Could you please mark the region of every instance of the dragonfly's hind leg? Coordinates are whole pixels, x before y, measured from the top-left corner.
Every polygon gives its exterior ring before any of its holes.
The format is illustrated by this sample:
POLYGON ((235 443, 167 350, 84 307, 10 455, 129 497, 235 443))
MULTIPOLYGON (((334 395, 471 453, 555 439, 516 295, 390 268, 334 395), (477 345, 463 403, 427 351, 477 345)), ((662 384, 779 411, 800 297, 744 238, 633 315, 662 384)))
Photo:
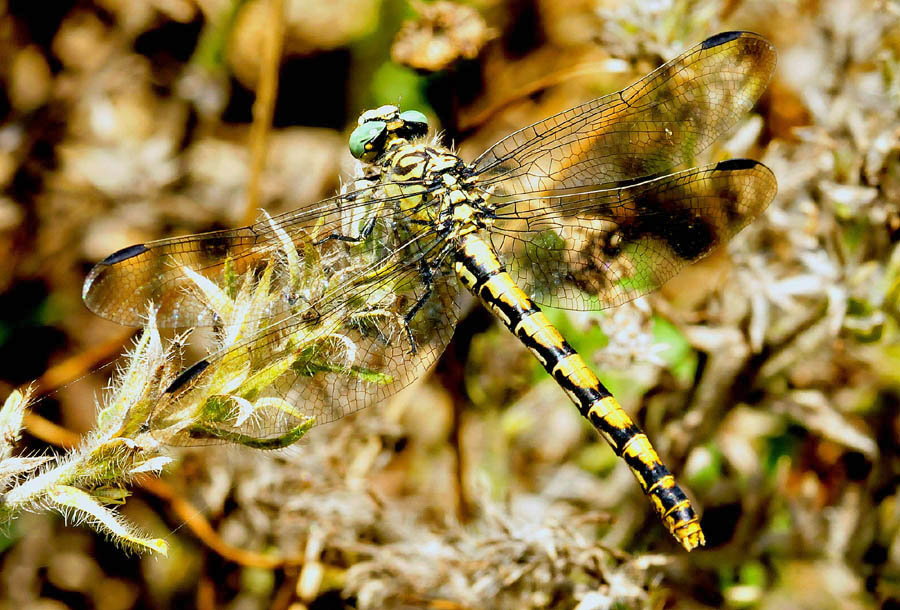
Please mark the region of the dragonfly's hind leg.
POLYGON ((454 244, 450 241, 432 261, 422 261, 421 269, 425 291, 416 301, 404 316, 404 324, 408 339, 411 347, 410 354, 417 353, 416 343, 412 332, 411 323, 417 314, 434 293, 435 273, 441 266, 448 255, 454 248, 454 244))
POLYGON ((410 345, 410 354, 417 354, 417 349, 415 339, 411 327, 411 323, 417 314, 434 293, 434 273, 429 265, 423 265, 422 271, 424 276, 423 281, 425 288, 425 292, 417 300, 409 310, 403 317, 403 323, 410 345))

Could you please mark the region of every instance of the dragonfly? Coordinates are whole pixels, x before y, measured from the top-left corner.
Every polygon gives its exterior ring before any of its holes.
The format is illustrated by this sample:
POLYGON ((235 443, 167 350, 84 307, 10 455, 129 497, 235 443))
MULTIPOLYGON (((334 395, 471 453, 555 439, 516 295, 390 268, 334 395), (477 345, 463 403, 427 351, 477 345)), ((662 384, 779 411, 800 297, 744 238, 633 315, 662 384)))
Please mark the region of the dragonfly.
POLYGON ((350 153, 360 161, 357 175, 335 196, 241 228, 159 240, 122 249, 95 265, 84 283, 83 299, 94 313, 125 325, 142 326, 148 302, 155 304, 157 325, 168 327, 217 326, 222 317, 194 288, 199 276, 218 283, 241 273, 265 282, 266 305, 254 314, 265 320, 255 331, 184 370, 165 390, 150 420, 173 418, 196 391, 212 384, 217 370, 239 367, 243 379, 267 379, 247 390, 222 390, 222 402, 277 399, 295 408, 261 409, 252 419, 223 408, 221 429, 277 438, 304 416, 318 426, 387 398, 425 373, 450 341, 468 290, 529 349, 584 416, 627 464, 668 531, 689 551, 706 543, 696 510, 642 431, 542 311, 540 306, 597 311, 643 296, 729 240, 764 211, 778 190, 774 174, 757 160, 733 159, 677 171, 747 114, 767 86, 777 61, 774 46, 754 32, 732 31, 713 35, 620 91, 590 101, 513 132, 468 163, 428 134, 428 121, 421 112, 385 106, 362 113, 350 137, 350 153))

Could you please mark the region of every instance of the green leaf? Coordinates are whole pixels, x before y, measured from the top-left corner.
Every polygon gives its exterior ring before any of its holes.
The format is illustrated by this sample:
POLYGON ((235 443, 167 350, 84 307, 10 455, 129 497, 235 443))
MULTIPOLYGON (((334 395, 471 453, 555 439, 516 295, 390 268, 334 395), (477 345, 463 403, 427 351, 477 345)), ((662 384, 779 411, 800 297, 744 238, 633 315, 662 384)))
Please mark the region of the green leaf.
POLYGON ((767 573, 763 564, 755 560, 749 560, 740 566, 738 580, 742 584, 763 587, 767 584, 767 573))
POLYGON ((223 271, 223 282, 227 296, 232 300, 235 300, 238 294, 239 288, 238 274, 237 274, 233 259, 230 255, 224 260, 223 271))
POLYGON ((270 438, 264 438, 256 437, 242 433, 202 424, 195 424, 186 430, 191 439, 197 440, 224 441, 245 446, 250 448, 264 450, 272 450, 281 449, 291 445, 304 436, 308 430, 312 428, 315 422, 314 418, 308 418, 306 421, 292 428, 282 435, 270 438))
POLYGON ((782 434, 767 438, 767 450, 764 455, 764 471, 771 476, 775 473, 779 460, 783 457, 792 458, 796 452, 800 444, 807 434, 805 430, 798 426, 791 425, 782 434))
POLYGON ((694 378, 698 364, 698 357, 695 351, 686 338, 677 327, 668 320, 659 316, 654 316, 652 330, 654 338, 656 344, 664 344, 669 347, 658 355, 667 363, 669 369, 682 385, 689 385, 694 378))
POLYGON ((684 473, 685 479, 691 487, 697 490, 709 489, 721 478, 724 461, 723 454, 713 442, 694 449, 687 464, 692 467, 684 473))
POLYGON ((2 553, 10 547, 20 539, 22 534, 17 521, 9 524, 4 524, 4 528, 0 528, 0 553, 2 553))
POLYGON ((372 369, 356 366, 349 367, 316 359, 319 351, 314 347, 308 347, 303 350, 298 358, 292 363, 291 368, 296 372, 302 375, 311 377, 322 372, 353 376, 369 383, 385 385, 392 383, 394 379, 391 375, 372 369))
POLYGON ((164 540, 156 538, 148 538, 139 534, 115 512, 106 508, 91 495, 79 489, 66 485, 56 485, 48 491, 48 499, 64 511, 69 510, 74 512, 77 518, 86 520, 92 527, 111 536, 116 542, 138 550, 147 550, 166 555, 168 550, 168 545, 164 540))
POLYGON ((199 420, 206 422, 220 422, 229 420, 233 413, 233 406, 227 396, 219 396, 218 395, 209 398, 206 402, 205 407, 198 415, 199 420))
POLYGON ((127 499, 132 493, 125 488, 105 485, 92 489, 90 494, 100 502, 107 504, 119 505, 124 504, 127 499))
POLYGON ((425 111, 431 108, 424 95, 425 80, 413 70, 386 60, 375 70, 370 89, 370 94, 374 107, 389 104, 397 104, 401 99, 404 108, 425 111))

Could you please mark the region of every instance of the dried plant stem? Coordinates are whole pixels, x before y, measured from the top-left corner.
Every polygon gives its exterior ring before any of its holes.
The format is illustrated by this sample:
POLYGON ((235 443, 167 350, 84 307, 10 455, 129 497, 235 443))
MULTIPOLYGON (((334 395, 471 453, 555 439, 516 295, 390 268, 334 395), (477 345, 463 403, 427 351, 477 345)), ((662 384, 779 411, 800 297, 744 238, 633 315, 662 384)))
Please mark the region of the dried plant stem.
MULTIPOLYGON (((182 497, 166 482, 154 476, 143 476, 137 481, 140 487, 169 504, 173 511, 204 544, 225 559, 244 566, 270 569, 303 564, 302 558, 282 558, 271 555, 266 555, 238 548, 228 544, 220 537, 198 508, 182 497)), ((71 449, 79 444, 82 436, 33 413, 26 413, 25 418, 26 427, 31 434, 40 440, 64 449, 71 449)))
POLYGON ((38 439, 60 448, 67 449, 71 449, 77 446, 81 439, 80 435, 48 420, 34 413, 29 412, 24 414, 24 423, 26 428, 31 435, 38 439))
POLYGON ((256 218, 260 207, 260 181, 267 155, 268 134, 271 126, 278 84, 278 75, 283 46, 285 26, 284 0, 269 0, 269 21, 271 25, 265 46, 259 74, 256 99, 253 106, 253 123, 251 127, 249 141, 251 157, 251 164, 247 186, 246 205, 243 224, 251 224, 256 218))
POLYGON ((458 126, 461 131, 467 131, 485 124, 506 108, 528 98, 538 92, 571 80, 583 77, 590 77, 595 78, 606 71, 603 61, 589 61, 555 71, 521 85, 502 98, 491 103, 485 108, 470 111, 466 110, 461 111, 458 126))
POLYGON ((270 569, 302 565, 303 561, 302 557, 281 557, 263 554, 238 548, 228 544, 217 533, 207 519, 201 514, 200 510, 177 493, 173 487, 166 482, 156 477, 145 477, 140 480, 141 487, 161 499, 167 501, 177 515, 198 538, 208 547, 223 558, 243 566, 270 569))
POLYGON ((51 392, 60 387, 83 376, 102 362, 118 355, 124 346, 135 334, 134 329, 125 329, 101 344, 94 346, 66 359, 50 368, 38 379, 35 391, 38 394, 51 392))

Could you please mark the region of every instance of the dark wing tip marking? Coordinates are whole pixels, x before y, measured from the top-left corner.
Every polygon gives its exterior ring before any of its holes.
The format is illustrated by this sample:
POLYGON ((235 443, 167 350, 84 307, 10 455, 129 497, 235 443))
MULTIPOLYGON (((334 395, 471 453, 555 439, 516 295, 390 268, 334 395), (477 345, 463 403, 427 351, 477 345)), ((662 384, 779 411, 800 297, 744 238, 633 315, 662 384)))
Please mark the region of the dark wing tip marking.
MULTIPOLYGON (((149 248, 143 244, 136 244, 119 250, 111 254, 94 266, 85 280, 82 290, 82 299, 91 311, 103 317, 110 317, 106 311, 103 302, 103 295, 97 293, 102 291, 95 291, 92 295, 92 289, 97 282, 103 283, 103 277, 108 277, 108 273, 115 273, 115 270, 108 269, 117 264, 147 252, 149 248)), ((137 326, 143 322, 132 322, 129 324, 137 326)))
POLYGON ((204 359, 197 362, 177 376, 163 393, 170 394, 175 392, 185 385, 192 379, 202 373, 210 364, 209 360, 204 359))
POLYGON ((137 244, 118 250, 104 259, 98 264, 103 265, 112 265, 123 261, 148 251, 148 248, 143 244, 137 244))
POLYGON ((708 38, 701 43, 701 49, 709 49, 723 44, 740 37, 745 34, 750 34, 749 32, 741 31, 728 31, 719 33, 708 38))
POLYGON ((720 161, 714 168, 715 171, 744 170, 753 169, 763 164, 753 159, 739 158, 735 159, 731 159, 720 161))

